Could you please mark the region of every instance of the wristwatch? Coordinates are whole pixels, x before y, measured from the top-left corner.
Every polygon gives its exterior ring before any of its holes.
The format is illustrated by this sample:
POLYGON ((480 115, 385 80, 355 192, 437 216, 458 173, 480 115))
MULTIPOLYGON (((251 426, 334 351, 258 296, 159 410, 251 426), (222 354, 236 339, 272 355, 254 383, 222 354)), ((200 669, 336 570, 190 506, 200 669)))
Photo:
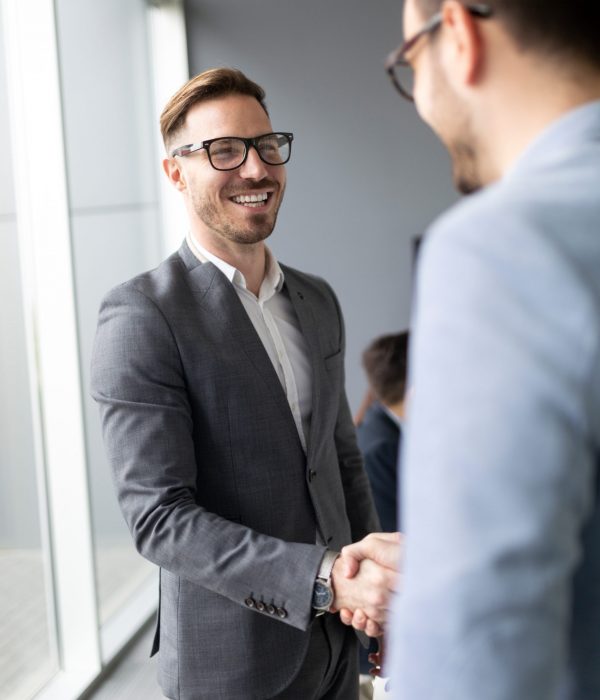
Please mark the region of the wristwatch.
POLYGON ((312 600, 312 606, 315 611, 315 616, 321 615, 328 611, 333 602, 334 594, 331 582, 331 572, 334 564, 340 553, 331 550, 327 550, 323 558, 314 584, 312 600))

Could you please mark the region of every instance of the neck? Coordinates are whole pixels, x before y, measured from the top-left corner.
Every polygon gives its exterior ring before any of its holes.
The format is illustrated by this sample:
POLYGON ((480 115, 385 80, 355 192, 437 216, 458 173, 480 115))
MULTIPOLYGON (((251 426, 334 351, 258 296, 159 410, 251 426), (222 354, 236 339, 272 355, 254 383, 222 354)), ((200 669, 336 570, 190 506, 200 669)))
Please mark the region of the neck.
POLYGON ((244 276, 248 290, 258 297, 259 292, 266 273, 266 247, 263 241, 252 244, 241 244, 225 239, 216 239, 201 235, 192 229, 192 236, 200 245, 212 254, 239 270, 244 276))
POLYGON ((405 419, 405 401, 401 401, 394 404, 385 404, 386 408, 400 419, 405 419))
POLYGON ((539 57, 523 61, 522 56, 520 61, 503 72, 498 82, 484 96, 480 124, 482 164, 480 163, 482 180, 487 184, 502 177, 526 149, 547 127, 573 109, 600 98, 600 73, 583 68, 567 72, 555 63, 539 57))

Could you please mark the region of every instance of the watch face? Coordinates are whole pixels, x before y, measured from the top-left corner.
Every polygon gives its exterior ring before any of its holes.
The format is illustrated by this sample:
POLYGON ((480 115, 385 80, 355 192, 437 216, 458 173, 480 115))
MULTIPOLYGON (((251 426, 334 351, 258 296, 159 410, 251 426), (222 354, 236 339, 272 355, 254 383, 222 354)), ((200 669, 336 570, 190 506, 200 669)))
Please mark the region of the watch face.
POLYGON ((330 608, 333 601, 333 590, 321 581, 316 581, 314 585, 313 594, 313 608, 321 610, 326 610, 330 608))

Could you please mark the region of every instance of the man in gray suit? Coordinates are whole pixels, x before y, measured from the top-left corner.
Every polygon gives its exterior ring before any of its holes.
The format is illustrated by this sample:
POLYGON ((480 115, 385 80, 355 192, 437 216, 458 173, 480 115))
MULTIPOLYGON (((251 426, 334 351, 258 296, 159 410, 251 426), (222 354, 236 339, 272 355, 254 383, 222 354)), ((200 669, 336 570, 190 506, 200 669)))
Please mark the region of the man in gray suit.
MULTIPOLYGON (((403 513, 406 530, 406 555, 402 594, 392 625, 392 644, 386 666, 392 674, 392 698, 404 700, 599 700, 600 691, 600 4, 595 0, 498 0, 470 5, 450 0, 406 0, 404 20, 407 41, 387 62, 401 93, 413 98, 420 114, 449 148, 457 187, 472 194, 440 218, 427 234, 419 271, 414 340, 411 347, 411 383, 415 389, 408 419, 404 458, 403 513), (414 72, 414 81, 404 82, 404 71, 414 72)), ((361 554, 376 554, 360 544, 361 554)))
POLYGON ((279 264, 263 242, 272 232, 285 187, 285 164, 289 158, 293 134, 273 131, 264 101, 264 91, 238 71, 216 68, 193 78, 172 97, 160 119, 167 155, 163 163, 168 179, 182 195, 191 227, 182 248, 157 268, 112 290, 102 302, 93 358, 93 394, 100 406, 105 441, 122 511, 140 553, 160 566, 160 615, 155 647, 160 648, 159 679, 165 695, 178 700, 274 698, 354 698, 358 696, 357 639, 332 611, 366 605, 381 622, 395 576, 368 561, 355 580, 344 579, 339 549, 379 528, 344 392, 344 329, 339 305, 330 287, 322 280, 279 264))

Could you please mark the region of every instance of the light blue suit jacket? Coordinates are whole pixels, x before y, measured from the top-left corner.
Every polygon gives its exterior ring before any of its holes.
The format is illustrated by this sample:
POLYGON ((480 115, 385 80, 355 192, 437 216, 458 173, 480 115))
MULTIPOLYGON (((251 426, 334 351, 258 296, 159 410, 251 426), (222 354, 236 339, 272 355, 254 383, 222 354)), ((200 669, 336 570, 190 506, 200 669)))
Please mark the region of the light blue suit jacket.
POLYGON ((535 140, 503 180, 462 201, 434 225, 426 240, 419 275, 417 308, 411 355, 411 381, 414 387, 404 451, 403 515, 408 539, 403 593, 396 605, 388 670, 391 674, 394 700, 598 700, 600 696, 600 508, 599 487, 600 423, 600 101, 567 113, 535 140))

